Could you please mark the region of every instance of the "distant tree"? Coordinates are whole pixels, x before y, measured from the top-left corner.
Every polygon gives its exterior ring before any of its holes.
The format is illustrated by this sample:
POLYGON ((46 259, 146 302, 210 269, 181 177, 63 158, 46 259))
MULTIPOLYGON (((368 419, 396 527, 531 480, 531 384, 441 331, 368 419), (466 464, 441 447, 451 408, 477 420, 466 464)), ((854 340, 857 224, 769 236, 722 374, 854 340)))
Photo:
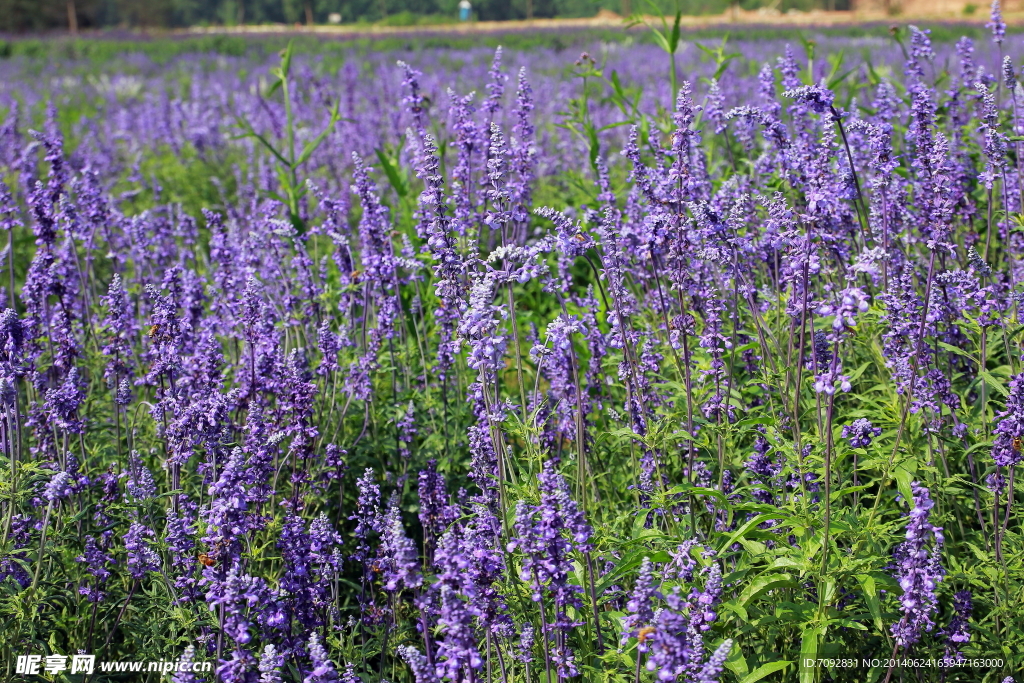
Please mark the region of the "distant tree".
POLYGON ((67 7, 64 0, 0 0, 0 31, 14 33, 20 33, 30 31, 51 30, 59 27, 67 29, 67 7))
MULTIPOLYGON (((204 24, 211 25, 324 23, 331 13, 340 13, 343 22, 378 21, 399 15, 413 18, 428 15, 456 16, 458 0, 0 0, 0 32, 14 34, 39 31, 74 31, 81 29, 112 27, 140 28, 183 27, 204 24)), ((745 9, 754 9, 768 0, 622 0, 471 0, 475 16, 482 20, 500 21, 532 18, 592 16, 603 8, 616 11, 625 16, 640 8, 674 14, 676 6, 685 14, 720 13, 732 5, 745 9)), ((819 7, 850 8, 850 0, 783 0, 786 6, 804 9, 819 7)))

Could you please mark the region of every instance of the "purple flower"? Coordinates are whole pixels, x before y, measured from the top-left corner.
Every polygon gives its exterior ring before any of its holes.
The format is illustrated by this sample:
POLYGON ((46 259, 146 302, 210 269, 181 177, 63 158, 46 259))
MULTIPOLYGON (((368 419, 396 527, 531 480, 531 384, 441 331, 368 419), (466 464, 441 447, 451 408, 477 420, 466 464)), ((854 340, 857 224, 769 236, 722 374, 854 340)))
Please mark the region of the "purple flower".
POLYGON ((0 556, 0 583, 10 577, 23 588, 28 587, 32 580, 31 576, 25 569, 24 565, 17 560, 27 560, 27 549, 32 539, 32 531, 38 520, 28 515, 15 514, 11 518, 9 537, 14 549, 10 554, 0 556))
POLYGON ((252 655, 246 650, 237 645, 231 652, 231 659, 223 659, 219 660, 216 670, 217 676, 220 680, 227 682, 240 682, 250 680, 252 667, 256 662, 252 655))
POLYGON ((45 484, 43 491, 43 497, 51 503, 59 501, 73 494, 74 490, 74 483, 72 478, 66 471, 59 471, 45 484))
POLYGON ((954 594, 953 614, 948 627, 943 631, 947 642, 944 657, 957 661, 963 658, 962 649, 965 643, 969 642, 971 637, 969 620, 972 612, 972 595, 967 589, 954 594))
POLYGON ((184 494, 179 494, 178 499, 179 510, 168 509, 166 517, 165 541, 168 547, 171 569, 170 573, 176 576, 174 586, 178 588, 181 601, 186 602, 193 600, 197 597, 196 587, 197 583, 195 558, 196 538, 196 511, 197 505, 184 494))
POLYGON ((125 536, 125 546, 128 558, 127 565, 130 573, 136 580, 140 580, 149 572, 159 571, 161 566, 160 558, 150 546, 147 538, 154 536, 153 530, 137 522, 133 522, 125 536))
POLYGON ((411 447, 414 442, 418 430, 416 425, 415 412, 412 401, 410 401, 401 417, 396 424, 400 446, 399 451, 400 456, 407 459, 411 456, 411 447))
POLYGON ((708 662, 704 661, 703 635, 718 616, 712 609, 721 597, 721 572, 716 562, 711 566, 704 591, 693 588, 685 598, 678 587, 665 596, 666 607, 657 612, 647 639, 649 643, 646 667, 649 671, 657 671, 658 680, 670 683, 679 680, 701 680, 700 675, 716 676, 715 664, 718 651, 708 662))
POLYGON ((241 448, 234 448, 215 482, 209 486, 211 501, 205 513, 206 521, 206 535, 203 540, 212 547, 216 546, 220 554, 216 560, 227 567, 233 565, 239 553, 243 537, 253 524, 254 520, 249 513, 249 502, 245 456, 241 448))
POLYGON ((133 450, 130 454, 128 460, 128 470, 121 476, 127 476, 127 483, 125 489, 125 496, 126 502, 139 502, 156 497, 157 489, 151 473, 148 468, 144 465, 138 452, 133 450))
POLYGON ((388 523, 382 532, 379 561, 378 566, 383 571, 384 589, 393 593, 405 588, 411 589, 419 587, 422 583, 422 577, 419 571, 419 556, 415 543, 406 535, 396 506, 388 513, 388 523))
POLYGON ((726 639, 715 651, 709 658, 701 670, 697 679, 697 683, 717 683, 723 669, 726 660, 732 648, 733 642, 731 639, 726 639))
POLYGON ((310 523, 308 533, 301 517, 293 513, 287 513, 277 546, 281 551, 284 567, 278 586, 288 598, 286 605, 288 610, 304 628, 313 628, 322 625, 326 609, 331 603, 330 596, 331 584, 341 563, 340 548, 341 538, 325 515, 321 514, 317 519, 310 523))
POLYGON ((782 93, 784 97, 793 98, 799 103, 804 104, 808 106, 817 113, 822 113, 832 110, 834 95, 832 91, 820 86, 805 85, 798 88, 788 90, 782 93))
POLYGON ((350 662, 345 664, 345 669, 342 674, 340 683, 362 683, 362 679, 356 674, 354 665, 350 662))
POLYGON ((409 666, 413 673, 415 683, 436 683, 439 679, 429 665, 427 657, 414 647, 408 646, 400 646, 396 651, 409 666))
POLYGON ((1024 373, 1012 376, 1009 383, 1009 395, 1006 400, 1004 410, 996 415, 998 422, 993 432, 995 436, 992 447, 992 455, 996 465, 1006 468, 1021 462, 1024 458, 1020 446, 1020 441, 1024 436, 1024 373))
POLYGON ((380 487, 374 482, 375 474, 371 468, 367 468, 362 476, 357 481, 358 494, 356 511, 349 519, 356 522, 355 534, 358 544, 351 558, 356 562, 363 562, 368 559, 370 547, 368 540, 372 531, 379 531, 380 519, 380 487))
MULTIPOLYGON (((661 596, 658 590, 659 582, 654 578, 653 565, 649 557, 645 557, 642 562, 634 589, 626 605, 626 610, 630 613, 622 619, 623 624, 622 643, 632 637, 637 637, 640 627, 649 624, 653 621, 655 614, 653 607, 655 599, 661 596)), ((642 652, 647 650, 646 645, 641 641, 640 646, 642 652)))
POLYGON ((1006 25, 1003 20, 1001 8, 999 0, 993 0, 991 5, 990 20, 986 25, 992 32, 992 40, 997 45, 1001 45, 1005 37, 1006 29, 1006 25))
POLYGON ((19 363, 26 336, 26 332, 24 324, 13 309, 7 308, 0 312, 0 350, 3 354, 2 358, 5 363, 13 366, 19 363))
POLYGON ((498 545, 499 520, 484 503, 474 500, 472 514, 462 521, 452 524, 438 542, 435 559, 437 581, 431 588, 432 596, 438 601, 437 620, 442 637, 438 651, 438 674, 455 679, 458 669, 467 666, 477 669, 482 661, 477 645, 480 630, 507 638, 511 633, 511 621, 507 615, 507 604, 497 588, 505 572, 505 561, 498 545))
POLYGON ((500 321, 508 315, 503 305, 493 305, 498 283, 496 273, 488 272, 482 275, 474 275, 469 297, 470 306, 460 322, 458 329, 460 336, 468 341, 470 349, 467 364, 472 368, 490 374, 504 367, 503 360, 508 340, 499 330, 500 321))
POLYGON ((86 564, 86 570, 95 580, 92 585, 81 585, 78 592, 90 602, 101 602, 107 594, 100 588, 105 585, 112 573, 106 567, 114 564, 114 559, 100 548, 93 537, 87 537, 84 554, 76 558, 76 562, 86 564))
POLYGON ((138 330, 128 297, 124 289, 120 275, 115 274, 108 289, 108 294, 101 299, 106 309, 106 315, 102 323, 106 333, 105 344, 101 350, 103 354, 109 358, 104 373, 104 378, 110 381, 117 381, 133 374, 131 363, 133 356, 132 342, 138 330))
POLYGON ((123 408, 131 403, 133 399, 133 394, 128 378, 122 378, 118 384, 115 396, 115 401, 117 405, 123 408))
MULTIPOLYGON (((196 683, 197 677, 189 670, 180 670, 175 672, 171 679, 173 683, 196 683)), ((191 665, 195 660, 195 646, 190 644, 186 648, 178 660, 180 662, 179 669, 184 669, 185 664, 191 665)), ((188 669, 192 669, 189 665, 188 669)))
POLYGON ((859 418, 849 425, 843 426, 841 437, 849 439, 851 448, 868 448, 872 442, 872 438, 881 435, 883 429, 879 428, 875 428, 869 420, 865 418, 859 418))
POLYGON ((946 573, 941 565, 941 551, 944 539, 942 528, 932 525, 929 520, 934 503, 930 497, 928 489, 917 482, 912 482, 914 502, 906 532, 906 541, 897 548, 894 554, 894 574, 903 591, 899 604, 903 615, 900 621, 892 625, 891 630, 899 646, 906 648, 918 642, 924 632, 933 630, 934 622, 932 617, 937 607, 936 587, 946 573))
POLYGON ((323 376, 338 371, 340 368, 338 361, 338 353, 341 348, 341 341, 338 335, 331 331, 329 321, 324 320, 317 332, 318 338, 318 344, 321 355, 321 362, 317 369, 317 374, 323 376))
POLYGON ((840 292, 837 303, 822 306, 819 310, 819 314, 824 316, 833 315, 834 319, 832 323, 833 337, 837 337, 842 333, 850 330, 855 327, 857 314, 866 312, 870 309, 869 298, 860 288, 848 288, 840 292))
POLYGON ((313 667, 308 676, 303 679, 303 683, 340 683, 340 679, 320 640, 318 634, 314 631, 310 636, 308 643, 308 649, 312 666, 313 667))
POLYGON ((427 462, 427 467, 419 473, 419 491, 420 509, 418 515, 423 528, 429 539, 437 539, 454 520, 458 518, 459 512, 457 506, 450 504, 444 478, 437 470, 437 461, 432 459, 427 462))
POLYGON ((82 388, 78 368, 71 368, 60 387, 47 390, 45 397, 45 409, 57 427, 70 433, 78 434, 84 432, 84 422, 77 417, 78 408, 84 403, 86 396, 82 388))
POLYGON ((586 233, 578 222, 574 224, 572 220, 563 213, 547 207, 542 207, 535 210, 535 214, 548 219, 554 223, 555 229, 556 241, 559 251, 566 256, 573 257, 584 255, 588 249, 595 247, 595 243, 592 237, 586 233))
POLYGON ((995 94, 988 89, 985 84, 979 81, 974 84, 975 89, 981 94, 982 108, 980 127, 984 134, 984 151, 986 159, 986 169, 981 175, 986 189, 991 189, 1007 165, 1007 144, 1006 139, 1001 130, 997 105, 995 94))
POLYGON ((518 646, 515 655, 516 660, 524 664, 528 664, 533 661, 534 631, 533 627, 529 622, 525 622, 520 629, 520 636, 518 646))
POLYGON ((215 606, 220 606, 224 613, 223 629, 226 634, 239 645, 248 644, 252 638, 251 631, 253 618, 259 609, 265 607, 272 599, 264 579, 245 574, 236 563, 224 574, 211 567, 205 570, 202 582, 209 586, 205 597, 212 610, 215 606))
MULTIPOLYGON (((578 596, 582 588, 568 581, 572 563, 568 554, 574 550, 588 551, 592 530, 575 503, 570 497, 568 487, 563 477, 557 472, 555 460, 548 460, 539 476, 541 498, 539 506, 531 506, 522 500, 518 501, 515 514, 515 536, 508 546, 509 551, 518 549, 525 554, 519 575, 533 590, 532 598, 536 603, 544 599, 544 593, 550 593, 555 606, 554 622, 546 624, 546 638, 560 632, 562 638, 581 623, 570 619, 566 611, 570 607, 581 610, 582 604, 578 596)), ((572 652, 566 648, 556 648, 555 659, 559 661, 559 675, 565 677, 576 675, 572 652)))

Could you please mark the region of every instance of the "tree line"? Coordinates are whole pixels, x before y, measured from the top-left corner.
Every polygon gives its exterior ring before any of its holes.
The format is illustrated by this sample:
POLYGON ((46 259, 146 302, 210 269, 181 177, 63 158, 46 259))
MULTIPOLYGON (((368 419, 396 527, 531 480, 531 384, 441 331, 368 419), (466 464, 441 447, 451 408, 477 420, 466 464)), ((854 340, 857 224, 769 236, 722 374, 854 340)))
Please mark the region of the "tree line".
MULTIPOLYGON (((175 28, 208 25, 327 23, 333 14, 345 23, 438 19, 454 20, 458 13, 458 0, 0 0, 0 33, 15 34, 43 31, 72 31, 115 28, 175 28)), ((592 16, 603 9, 625 14, 635 11, 659 10, 669 14, 679 10, 686 14, 718 13, 730 6, 730 0, 564 0, 472 0, 474 19, 495 21, 532 18, 592 16)), ((781 0, 786 6, 808 10, 812 4, 821 5, 821 0, 781 0)), ((761 0, 741 0, 738 4, 748 10, 768 3, 761 0)))

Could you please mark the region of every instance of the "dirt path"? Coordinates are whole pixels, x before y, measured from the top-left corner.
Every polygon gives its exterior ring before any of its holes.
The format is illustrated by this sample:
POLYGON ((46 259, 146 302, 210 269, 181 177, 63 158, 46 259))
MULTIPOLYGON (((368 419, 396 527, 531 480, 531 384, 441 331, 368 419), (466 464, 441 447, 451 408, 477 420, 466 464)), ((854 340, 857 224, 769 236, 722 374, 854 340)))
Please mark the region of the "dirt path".
MULTIPOLYGON (((811 26, 840 26, 860 23, 923 20, 956 23, 984 23, 988 17, 987 3, 980 0, 974 3, 957 0, 903 0, 899 14, 886 13, 882 8, 882 0, 860 0, 862 10, 828 12, 821 10, 806 12, 792 11, 784 13, 768 10, 727 12, 719 15, 684 16, 681 23, 689 28, 756 26, 802 27, 811 26), (976 7, 972 13, 965 12, 972 4, 976 7)), ((189 34, 225 34, 248 35, 291 33, 303 33, 342 39, 350 38, 449 35, 453 36, 526 32, 573 32, 590 29, 624 29, 625 23, 619 15, 603 10, 596 17, 575 19, 543 19, 504 21, 481 21, 461 23, 408 26, 360 25, 316 25, 312 27, 280 24, 192 28, 179 32, 189 34)), ((1024 0, 1004 2, 1004 15, 1007 23, 1024 24, 1024 0)), ((656 17, 647 17, 653 23, 659 22, 656 17)), ((900 0, 890 0, 895 6, 900 0)))

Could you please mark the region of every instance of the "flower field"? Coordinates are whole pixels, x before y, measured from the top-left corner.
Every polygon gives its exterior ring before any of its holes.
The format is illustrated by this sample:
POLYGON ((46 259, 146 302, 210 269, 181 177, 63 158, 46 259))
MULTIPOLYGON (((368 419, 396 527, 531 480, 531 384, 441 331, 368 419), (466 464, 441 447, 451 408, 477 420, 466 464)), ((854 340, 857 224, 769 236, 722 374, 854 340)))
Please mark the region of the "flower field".
POLYGON ((652 38, 557 49, 423 48, 310 55, 297 48, 235 55, 187 52, 159 61, 129 50, 104 61, 19 57, 0 60, 0 224, 7 237, 0 268, 0 675, 5 680, 356 683, 721 683, 856 681, 1011 682, 1024 672, 1024 540, 1015 465, 1024 463, 1024 52, 995 7, 986 30, 949 41, 912 26, 860 37, 688 40, 671 21, 649 27, 652 38), (114 674, 99 662, 176 661, 174 671, 114 674), (73 655, 95 656, 96 671, 71 670, 73 655))

